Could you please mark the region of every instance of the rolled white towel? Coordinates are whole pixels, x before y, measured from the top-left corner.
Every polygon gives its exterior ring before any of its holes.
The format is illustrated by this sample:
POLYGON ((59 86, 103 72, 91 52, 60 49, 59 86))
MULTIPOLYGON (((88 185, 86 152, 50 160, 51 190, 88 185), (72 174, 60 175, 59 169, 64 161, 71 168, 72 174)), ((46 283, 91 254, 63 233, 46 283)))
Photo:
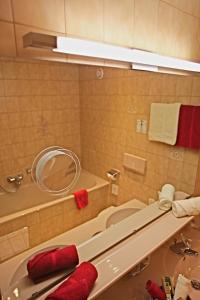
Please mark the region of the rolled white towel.
POLYGON ((175 290, 174 297, 173 299, 176 300, 180 299, 185 300, 186 300, 189 292, 190 282, 190 280, 185 277, 181 274, 179 274, 175 290))
POLYGON ((159 208, 162 210, 168 210, 172 207, 172 203, 174 199, 175 189, 175 187, 173 185, 169 184, 165 184, 162 188, 160 192, 159 193, 159 208))
POLYGON ((174 201, 172 204, 172 211, 175 217, 193 216, 198 215, 200 212, 200 197, 196 197, 192 198, 183 200, 174 201))

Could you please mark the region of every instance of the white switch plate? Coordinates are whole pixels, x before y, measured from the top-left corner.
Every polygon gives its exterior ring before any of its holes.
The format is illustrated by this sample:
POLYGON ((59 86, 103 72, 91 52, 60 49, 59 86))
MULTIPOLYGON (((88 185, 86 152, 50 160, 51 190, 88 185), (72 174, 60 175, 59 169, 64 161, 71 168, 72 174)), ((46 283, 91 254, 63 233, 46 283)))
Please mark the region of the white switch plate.
POLYGON ((137 119, 136 124, 136 132, 139 133, 141 132, 141 119, 137 119))
POLYGON ((148 133, 147 132, 147 120, 141 120, 141 131, 140 132, 144 134, 148 133))
POLYGON ((119 191, 119 186, 115 184, 112 184, 112 189, 111 187, 112 190, 111 191, 113 195, 117 196, 119 191))

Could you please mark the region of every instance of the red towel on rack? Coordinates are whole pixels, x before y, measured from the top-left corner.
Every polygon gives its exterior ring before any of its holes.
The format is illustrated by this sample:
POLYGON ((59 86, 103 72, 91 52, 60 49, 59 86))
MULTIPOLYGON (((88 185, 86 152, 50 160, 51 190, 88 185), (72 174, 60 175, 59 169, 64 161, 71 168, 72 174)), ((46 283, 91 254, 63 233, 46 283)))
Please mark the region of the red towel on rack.
POLYGON ((176 144, 176 146, 179 146, 194 149, 200 149, 200 106, 182 105, 180 109, 179 119, 178 132, 176 144))
POLYGON ((89 262, 84 262, 80 264, 80 265, 73 274, 58 287, 54 292, 47 296, 46 300, 85 300, 88 298, 89 294, 91 291, 98 276, 97 270, 96 269, 94 265, 93 265, 89 262))
POLYGON ((75 266, 79 263, 79 260, 77 250, 75 245, 71 245, 63 248, 58 248, 48 251, 43 252, 38 254, 28 261, 27 268, 29 277, 34 281, 36 281, 52 273, 57 271, 71 268, 75 266))
POLYGON ((83 189, 81 190, 80 190, 76 192, 74 192, 75 201, 77 206, 79 209, 83 208, 88 205, 88 194, 87 190, 83 189))

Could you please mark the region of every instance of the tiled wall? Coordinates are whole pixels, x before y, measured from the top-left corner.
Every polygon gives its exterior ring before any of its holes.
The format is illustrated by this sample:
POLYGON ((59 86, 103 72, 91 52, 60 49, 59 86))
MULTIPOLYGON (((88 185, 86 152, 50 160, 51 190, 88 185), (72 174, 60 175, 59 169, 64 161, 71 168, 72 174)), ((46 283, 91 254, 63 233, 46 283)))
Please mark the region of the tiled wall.
POLYGON ((176 189, 182 190, 189 193, 193 193, 196 175, 199 153, 196 151, 187 150, 182 148, 177 148, 164 144, 148 141, 147 135, 136 132, 136 119, 147 119, 149 122, 150 104, 153 102, 160 102, 167 103, 178 102, 190 104, 200 105, 200 77, 170 75, 114 69, 108 68, 104 68, 104 78, 100 80, 96 78, 96 67, 80 67, 80 87, 81 121, 82 163, 85 168, 104 178, 107 170, 111 168, 118 168, 121 172, 121 176, 119 182, 119 196, 113 198, 113 201, 118 204, 134 197, 141 199, 146 202, 151 198, 157 196, 157 192, 164 183, 168 182, 175 185, 176 189), (147 159, 147 169, 144 176, 135 173, 124 169, 122 165, 124 151, 147 159))
POLYGON ((6 185, 6 176, 23 172, 25 177, 24 182, 28 180, 25 170, 31 166, 34 157, 38 152, 46 147, 53 145, 57 145, 65 147, 72 150, 80 156, 81 152, 80 145, 79 82, 79 77, 78 66, 74 65, 26 60, 13 60, 1 58, 0 61, 0 129, 0 184, 6 185))

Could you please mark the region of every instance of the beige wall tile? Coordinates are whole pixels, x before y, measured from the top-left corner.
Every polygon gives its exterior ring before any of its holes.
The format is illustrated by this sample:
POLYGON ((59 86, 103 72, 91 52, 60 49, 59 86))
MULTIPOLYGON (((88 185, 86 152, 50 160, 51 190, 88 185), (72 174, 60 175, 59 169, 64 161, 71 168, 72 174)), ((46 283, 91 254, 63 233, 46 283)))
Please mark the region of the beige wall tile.
POLYGON ((194 56, 192 48, 196 47, 196 43, 199 41, 192 38, 197 34, 195 34, 196 30, 194 25, 196 21, 193 17, 188 15, 161 1, 160 2, 159 6, 158 21, 158 26, 159 30, 157 32, 158 37, 157 44, 157 51, 162 54, 174 56, 191 59, 195 57, 194 56))
MULTIPOLYGON (((174 4, 175 6, 185 12, 199 17, 200 15, 200 4, 198 0, 189 0, 191 1, 185 0, 176 0, 174 4)), ((173 0, 172 3, 173 5, 173 0)))
POLYGON ((33 225, 29 227, 29 233, 30 247, 33 247, 41 243, 42 242, 40 229, 39 225, 33 225))
POLYGON ((11 0, 0 0, 0 18, 1 20, 12 21, 13 19, 11 5, 11 0))
POLYGON ((134 10, 134 1, 132 0, 126 0, 122 2, 123 1, 117 0, 104 0, 104 39, 106 42, 127 46, 132 46, 133 44, 133 30, 134 10))
POLYGON ((0 41, 1 39, 0 48, 0 55, 3 56, 15 56, 16 54, 15 38, 14 33, 14 28, 13 24, 1 21, 0 22, 0 41))
POLYGON ((200 96, 200 78, 198 77, 194 77, 193 79, 192 92, 192 96, 200 96))
POLYGON ((79 0, 65 0, 66 27, 66 33, 75 36, 89 39, 98 40, 102 41, 103 37, 103 1, 99 0, 92 0, 94 1, 87 0, 83 1, 79 0))
POLYGON ((4 96, 5 95, 5 91, 4 84, 3 80, 0 80, 0 96, 4 96))
POLYGON ((133 46, 137 48, 154 51, 156 50, 156 38, 158 10, 159 0, 147 0, 149 1, 141 0, 135 0, 134 19, 134 33, 133 46))
POLYGON ((14 18, 16 23, 23 24, 40 28, 57 32, 65 33, 65 25, 64 4, 64 0, 40 0, 36 1, 32 0, 28 1, 24 0, 13 0, 14 18))
POLYGON ((192 77, 186 76, 187 77, 183 76, 181 76, 177 78, 176 91, 176 95, 181 96, 190 96, 191 94, 193 79, 192 77))
POLYGON ((181 181, 182 182, 189 185, 194 185, 195 179, 196 178, 197 166, 187 163, 184 163, 183 168, 182 176, 181 181))

